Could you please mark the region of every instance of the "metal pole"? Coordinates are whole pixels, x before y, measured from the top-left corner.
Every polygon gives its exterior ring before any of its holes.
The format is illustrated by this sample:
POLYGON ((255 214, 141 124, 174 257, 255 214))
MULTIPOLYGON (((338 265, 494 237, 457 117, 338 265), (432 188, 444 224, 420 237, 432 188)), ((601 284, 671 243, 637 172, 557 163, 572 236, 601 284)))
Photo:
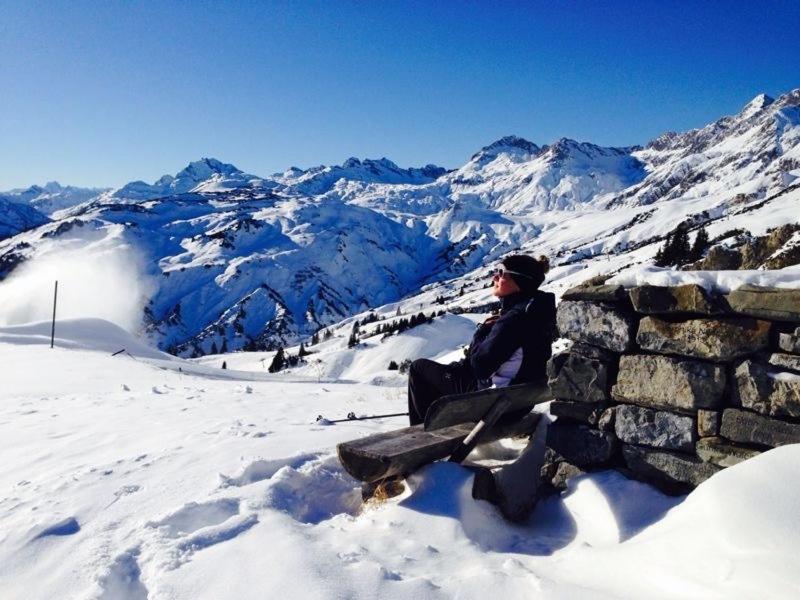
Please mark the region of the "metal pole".
POLYGON ((51 344, 50 348, 52 349, 54 346, 54 336, 55 326, 56 312, 57 300, 58 286, 58 282, 56 279, 55 284, 53 306, 53 312, 51 332, 51 344))
MULTIPOLYGON (((333 423, 352 421, 356 421, 374 419, 386 418, 391 417, 408 416, 408 412, 403 413, 397 413, 377 415, 358 417, 351 413, 349 414, 347 418, 342 419, 338 419, 327 421, 333 423)), ((324 416, 319 415, 316 420, 318 421, 323 420, 324 416)))

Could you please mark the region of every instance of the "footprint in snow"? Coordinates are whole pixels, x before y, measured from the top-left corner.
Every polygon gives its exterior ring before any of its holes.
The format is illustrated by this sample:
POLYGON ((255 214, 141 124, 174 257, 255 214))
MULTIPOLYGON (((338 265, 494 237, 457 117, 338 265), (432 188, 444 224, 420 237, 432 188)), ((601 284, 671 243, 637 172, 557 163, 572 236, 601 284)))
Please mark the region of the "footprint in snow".
POLYGON ((235 538, 259 522, 256 514, 239 514, 239 500, 234 498, 226 498, 203 503, 190 502, 176 511, 158 521, 146 523, 148 527, 156 528, 167 540, 175 540, 167 544, 166 549, 168 557, 164 566, 170 569, 177 568, 190 559, 194 552, 235 538))
POLYGON ((137 547, 124 552, 116 557, 106 573, 97 580, 101 590, 99 600, 112 600, 116 599, 135 600, 147 600, 149 592, 141 580, 141 571, 137 560, 140 552, 137 547))
POLYGON ((262 459, 256 460, 246 465, 238 475, 232 476, 220 474, 220 487, 240 487, 268 479, 272 478, 281 468, 288 467, 295 470, 303 465, 318 458, 318 454, 301 454, 292 457, 280 459, 262 459))
POLYGON ((176 511, 157 521, 147 523, 148 527, 162 528, 168 537, 175 538, 181 537, 194 532, 202 528, 222 523, 234 516, 239 514, 239 499, 226 498, 204 503, 191 502, 176 511))

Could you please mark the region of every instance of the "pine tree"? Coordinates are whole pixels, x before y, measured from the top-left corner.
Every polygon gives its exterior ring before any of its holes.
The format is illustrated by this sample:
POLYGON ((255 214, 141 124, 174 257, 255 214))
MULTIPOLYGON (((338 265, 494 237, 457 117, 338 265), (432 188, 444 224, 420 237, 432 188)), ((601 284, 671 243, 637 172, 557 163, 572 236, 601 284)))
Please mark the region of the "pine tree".
POLYGON ((317 332, 315 332, 312 336, 311 340, 310 345, 315 345, 319 343, 319 336, 317 332))
POLYGON ((690 260, 695 261, 700 260, 709 246, 709 237, 704 227, 701 227, 698 231, 690 251, 690 260))
POLYGON ((673 233, 671 232, 667 234, 667 235, 663 246, 658 250, 655 259, 655 265, 661 267, 665 267, 672 264, 673 233))
POLYGON ((399 366, 396 361, 392 360, 389 364, 388 366, 388 370, 398 370, 399 366))
POLYGON ((275 355, 268 369, 269 373, 274 373, 279 371, 285 366, 286 362, 284 351, 282 346, 279 346, 275 355))
POLYGON ((299 349, 298 353, 298 357, 302 357, 306 356, 310 354, 306 349, 303 343, 301 343, 299 349))
POLYGON ((219 354, 218 348, 216 344, 216 342, 212 342, 210 353, 214 355, 219 354))
POLYGON ((358 339, 358 338, 355 332, 356 331, 352 332, 348 340, 348 348, 352 348, 359 344, 358 339))
POLYGON ((690 244, 687 230, 681 223, 675 230, 673 238, 673 261, 671 264, 677 265, 684 264, 690 260, 690 244))
POLYGON ((228 351, 227 339, 223 337, 222 344, 220 349, 220 353, 223 354, 227 353, 228 351))

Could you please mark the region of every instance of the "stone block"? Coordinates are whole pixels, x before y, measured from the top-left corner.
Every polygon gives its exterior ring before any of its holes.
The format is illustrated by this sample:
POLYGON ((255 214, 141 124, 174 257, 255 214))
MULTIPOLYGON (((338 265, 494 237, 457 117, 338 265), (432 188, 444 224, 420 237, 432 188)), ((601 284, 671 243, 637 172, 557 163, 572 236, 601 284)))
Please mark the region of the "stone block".
POLYGON ((663 483, 672 486, 684 487, 688 486, 695 487, 719 471, 720 467, 704 461, 694 456, 653 449, 641 446, 622 444, 622 450, 623 456, 627 466, 635 475, 646 480, 663 483))
POLYGON ((800 322, 800 289, 791 289, 769 288, 750 285, 746 285, 729 293, 725 297, 732 311, 742 314, 763 318, 781 321, 800 322))
POLYGON ((658 409, 675 410, 682 412, 693 412, 699 409, 713 409, 721 406, 726 382, 725 370, 723 366, 701 361, 650 355, 630 355, 621 357, 616 384, 612 387, 612 397, 617 401, 636 404, 658 409))
POLYGON ((633 312, 612 304, 584 301, 562 300, 557 309, 557 325, 561 335, 576 342, 581 342, 597 346, 619 353, 630 350, 633 346, 637 319, 633 312))
POLYGON ((567 480, 585 474, 583 470, 578 467, 567 462, 559 462, 556 467, 550 482, 553 487, 558 490, 565 490, 567 487, 567 480))
POLYGON ((747 359, 736 368, 735 373, 734 399, 737 405, 764 415, 775 417, 788 417, 793 418, 800 417, 800 374, 784 372, 777 372, 747 359))
POLYGON ((736 446, 719 437, 708 437, 698 440, 696 447, 696 453, 703 461, 714 464, 721 467, 730 467, 760 454, 760 450, 736 446))
POLYGON ((749 355, 766 348, 769 344, 770 322, 751 318, 703 319, 693 319, 680 322, 671 322, 652 317, 646 317, 640 321, 636 342, 644 349, 663 354, 674 354, 721 362, 726 362, 749 355))
POLYGON ((699 437, 707 437, 716 436, 719 434, 719 430, 721 418, 721 411, 704 410, 700 409, 697 414, 697 429, 699 437))
POLYGON ((547 437, 547 446, 567 461, 579 467, 584 468, 602 465, 610 460, 616 449, 617 440, 614 434, 591 429, 586 425, 557 421, 548 426, 547 437))
POLYGON ((616 412, 614 407, 609 407, 604 410, 601 414, 599 418, 597 423, 597 427, 600 431, 607 432, 613 432, 615 427, 615 416, 616 412))
POLYGON ((728 408, 723 411, 720 433, 723 437, 736 442, 774 447, 789 444, 800 443, 800 425, 774 419, 743 410, 728 408))
POLYGON ((582 284, 571 288, 562 294, 562 300, 577 300, 615 302, 627 300, 627 294, 625 288, 621 285, 603 285, 605 284, 593 285, 582 284))
POLYGON ((779 336, 779 347, 786 352, 794 354, 800 354, 800 326, 792 333, 781 333, 779 336))
POLYGON ((569 351, 555 355, 547 364, 548 385, 552 394, 555 398, 591 403, 604 402, 609 398, 609 387, 612 369, 616 368, 616 359, 612 353, 606 352, 598 348, 599 352, 581 352, 582 347, 574 347, 569 351), (594 353, 594 357, 584 355, 594 353))
POLYGON ((646 285, 633 288, 629 291, 630 298, 636 311, 645 314, 671 314, 680 313, 710 315, 720 314, 725 311, 718 301, 701 286, 694 284, 686 284, 672 287, 646 285))
POLYGON ((642 445, 690 453, 694 452, 694 446, 696 438, 696 426, 694 418, 632 405, 621 405, 616 407, 615 432, 620 441, 631 444, 642 445))
POLYGON ((800 356, 792 354, 780 353, 772 353, 768 360, 769 364, 782 370, 787 370, 800 373, 800 356))
POLYGON ((583 402, 575 402, 559 400, 554 400, 550 405, 550 414, 557 417, 565 419, 570 419, 588 424, 589 425, 596 426, 604 407, 603 405, 591 404, 583 402))

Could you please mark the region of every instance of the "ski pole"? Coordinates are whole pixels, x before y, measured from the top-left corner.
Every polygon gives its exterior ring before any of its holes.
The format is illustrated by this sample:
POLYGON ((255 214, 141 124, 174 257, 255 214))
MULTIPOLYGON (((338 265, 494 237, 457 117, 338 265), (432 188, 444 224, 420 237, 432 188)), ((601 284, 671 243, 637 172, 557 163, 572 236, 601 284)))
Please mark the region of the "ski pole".
MULTIPOLYGON (((346 421, 375 419, 384 418, 403 416, 408 416, 409 413, 397 413, 378 415, 367 416, 357 417, 354 412, 349 412, 346 418, 327 421, 330 423, 346 422, 346 421)), ((318 422, 325 419, 323 415, 318 415, 316 421, 318 422)))

